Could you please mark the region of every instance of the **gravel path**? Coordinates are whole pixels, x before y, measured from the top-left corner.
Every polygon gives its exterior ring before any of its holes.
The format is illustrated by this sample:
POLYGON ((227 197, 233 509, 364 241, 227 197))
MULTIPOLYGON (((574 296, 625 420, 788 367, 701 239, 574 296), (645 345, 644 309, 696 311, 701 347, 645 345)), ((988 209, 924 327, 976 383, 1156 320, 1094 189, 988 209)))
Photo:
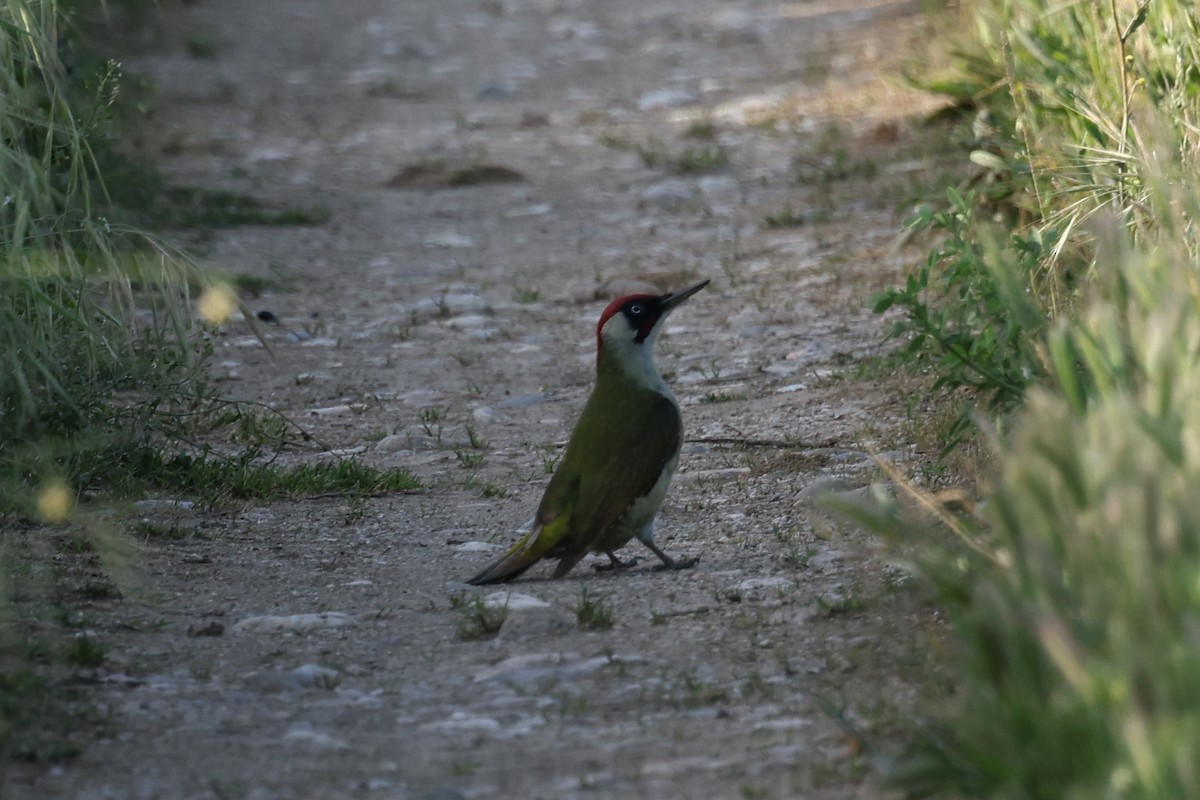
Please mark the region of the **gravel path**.
POLYGON ((893 376, 859 368, 881 351, 885 326, 863 304, 919 253, 895 251, 905 195, 927 170, 922 133, 910 120, 930 103, 887 80, 919 42, 919 2, 725 0, 356 0, 274 3, 204 0, 169 9, 142 33, 153 46, 125 67, 153 77, 156 89, 150 141, 173 182, 244 192, 271 204, 328 209, 325 224, 223 228, 195 245, 216 268, 269 281, 252 306, 275 314, 268 354, 244 324, 231 324, 215 341, 229 395, 271 403, 311 433, 311 447, 286 451, 285 461, 312 462, 351 452, 368 464, 409 468, 425 489, 363 501, 334 497, 206 510, 144 503, 134 517, 177 536, 140 536, 139 590, 82 605, 93 636, 110 649, 105 666, 80 677, 100 681, 113 732, 65 767, 18 767, 0 780, 7 798, 597 798, 882 798, 873 765, 902 745, 902 721, 926 683, 937 617, 866 537, 817 513, 808 500, 823 489, 863 493, 879 477, 868 452, 911 458, 916 402, 893 376), (633 288, 675 289, 707 276, 714 284, 671 317, 658 362, 682 403, 688 440, 657 530, 669 553, 701 558, 693 571, 595 573, 586 559, 565 580, 548 581, 549 564, 503 590, 470 590, 459 582, 491 559, 531 514, 591 384, 595 321, 607 298, 633 288), (598 602, 612 627, 582 628, 577 608, 598 602), (509 608, 499 632, 480 632, 492 604, 509 608))

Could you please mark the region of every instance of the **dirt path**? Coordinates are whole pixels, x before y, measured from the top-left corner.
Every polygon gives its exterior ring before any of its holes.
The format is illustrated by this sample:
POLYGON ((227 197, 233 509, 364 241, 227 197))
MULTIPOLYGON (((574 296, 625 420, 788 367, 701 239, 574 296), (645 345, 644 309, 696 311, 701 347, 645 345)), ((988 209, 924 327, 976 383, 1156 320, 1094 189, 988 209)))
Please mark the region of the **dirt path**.
POLYGON ((879 798, 871 764, 890 750, 931 658, 917 632, 937 625, 861 534, 835 527, 805 504, 815 485, 864 486, 876 477, 866 450, 907 452, 906 399, 892 382, 857 378, 857 367, 881 345, 883 325, 863 308, 865 297, 897 275, 898 198, 923 169, 920 137, 906 121, 925 101, 884 83, 915 39, 917 3, 615 0, 343 0, 339 3, 206 0, 167 10, 155 53, 126 63, 156 80, 155 147, 173 181, 241 191, 273 203, 327 207, 331 221, 314 227, 233 227, 202 243, 212 264, 273 282, 254 306, 276 314, 271 357, 237 324, 216 340, 230 395, 269 402, 310 430, 315 445, 287 458, 314 461, 333 449, 414 472, 426 490, 358 502, 337 498, 259 505, 223 513, 146 507, 144 520, 182 536, 141 539, 144 592, 120 601, 98 599, 82 610, 110 654, 98 674, 114 732, 66 767, 15 769, 2 782, 9 798, 786 798, 879 798), (586 562, 561 582, 539 569, 513 587, 509 617, 497 636, 469 637, 472 614, 459 581, 490 559, 529 515, 590 386, 594 322, 604 300, 630 286, 676 288, 704 276, 714 285, 675 315, 659 348, 660 364, 683 405, 689 442, 658 526, 668 552, 702 557, 692 572, 594 574, 586 562), (581 630, 574 612, 584 590, 612 612, 611 629, 581 630))

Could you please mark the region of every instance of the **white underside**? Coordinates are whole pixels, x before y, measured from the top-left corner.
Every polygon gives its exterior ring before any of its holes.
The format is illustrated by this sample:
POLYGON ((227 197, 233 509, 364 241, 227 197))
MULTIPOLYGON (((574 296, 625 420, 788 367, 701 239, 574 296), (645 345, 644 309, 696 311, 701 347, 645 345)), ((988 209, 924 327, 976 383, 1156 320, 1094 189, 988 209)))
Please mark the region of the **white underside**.
POLYGON ((663 472, 648 493, 634 501, 617 525, 623 531, 628 532, 630 538, 637 537, 641 542, 650 543, 654 539, 654 522, 664 500, 678 462, 678 453, 665 466, 663 472))

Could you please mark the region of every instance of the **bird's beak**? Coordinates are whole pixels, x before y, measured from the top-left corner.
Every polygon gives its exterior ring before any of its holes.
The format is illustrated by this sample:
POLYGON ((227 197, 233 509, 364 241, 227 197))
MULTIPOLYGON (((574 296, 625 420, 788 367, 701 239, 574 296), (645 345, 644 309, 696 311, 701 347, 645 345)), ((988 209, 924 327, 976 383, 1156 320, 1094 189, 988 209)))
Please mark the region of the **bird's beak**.
POLYGON ((662 296, 661 301, 661 313, 664 315, 683 303, 689 298, 708 285, 711 280, 705 280, 685 289, 662 296))

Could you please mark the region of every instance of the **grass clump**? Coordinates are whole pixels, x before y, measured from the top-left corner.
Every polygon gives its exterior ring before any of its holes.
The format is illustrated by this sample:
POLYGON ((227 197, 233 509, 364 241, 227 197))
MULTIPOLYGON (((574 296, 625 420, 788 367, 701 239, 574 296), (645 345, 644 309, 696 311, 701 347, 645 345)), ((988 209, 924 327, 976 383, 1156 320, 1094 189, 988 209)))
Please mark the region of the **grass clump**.
POLYGON ((973 390, 1002 422, 992 440, 997 464, 988 499, 975 517, 942 513, 936 526, 857 512, 885 534, 902 540, 917 569, 935 585, 960 641, 961 673, 956 693, 917 735, 918 743, 892 776, 914 796, 1013 798, 1179 798, 1200 796, 1200 591, 1200 367, 1200 254, 1194 224, 1200 213, 1195 177, 1200 165, 1200 11, 1184 2, 1048 4, 1031 0, 979 3, 975 46, 958 56, 958 77, 937 86, 977 108, 976 191, 951 193, 948 209, 918 217, 941 235, 928 261, 914 270, 905 285, 877 298, 877 310, 900 307, 911 357, 931 356, 939 385, 973 390))
POLYGON ((612 628, 615 622, 614 615, 604 596, 597 596, 589 594, 586 587, 581 587, 578 602, 574 609, 578 626, 585 630, 606 630, 612 628))
POLYGON ((1194 489, 1200 476, 1200 292, 1195 280, 1200 264, 1182 253, 1128 256, 1112 268, 1104 298, 1092 303, 1078 325, 1058 327, 1047 339, 1054 387, 1033 389, 1010 441, 1000 445, 1000 471, 985 514, 978 522, 947 518, 950 529, 918 532, 892 521, 882 529, 920 544, 919 568, 933 581, 962 641, 965 664, 960 699, 929 726, 895 778, 916 794, 1018 798, 1102 797, 1177 798, 1200 796, 1200 639, 1195 631, 1200 599, 1200 499, 1194 489))
POLYGON ((876 310, 899 307, 907 318, 895 331, 910 342, 907 354, 920 369, 933 364, 935 379, 943 388, 972 387, 985 400, 969 409, 988 407, 994 419, 1018 405, 1027 387, 1047 371, 1036 351, 1039 331, 1054 319, 1072 319, 1089 293, 1095 247, 1087 223, 1098 213, 1112 214, 1137 242, 1150 241, 1160 226, 1151 192, 1162 176, 1149 171, 1147 129, 1136 122, 1161 116, 1157 146, 1181 156, 1195 151, 1200 81, 1200 24, 1194 4, 1180 1, 1050 4, 1042 0, 985 0, 971 6, 970 35, 959 38, 951 53, 952 69, 939 76, 913 75, 915 83, 948 96, 968 133, 963 158, 974 170, 970 180, 913 218, 916 229, 939 234, 929 263, 913 270, 905 284, 875 299, 876 310))
POLYGON ((379 470, 352 459, 298 465, 289 469, 263 462, 257 448, 251 448, 235 456, 217 456, 207 452, 197 456, 183 454, 167 457, 157 450, 149 449, 142 453, 148 463, 139 467, 138 472, 155 476, 155 482, 162 490, 201 497, 209 504, 246 499, 272 500, 303 495, 342 494, 362 496, 386 492, 402 492, 420 488, 420 483, 407 471, 400 469, 379 470))
POLYGON ((457 636, 461 639, 466 640, 490 637, 499 632, 508 615, 507 598, 503 604, 489 603, 484 596, 460 594, 451 598, 451 605, 458 613, 457 636))

